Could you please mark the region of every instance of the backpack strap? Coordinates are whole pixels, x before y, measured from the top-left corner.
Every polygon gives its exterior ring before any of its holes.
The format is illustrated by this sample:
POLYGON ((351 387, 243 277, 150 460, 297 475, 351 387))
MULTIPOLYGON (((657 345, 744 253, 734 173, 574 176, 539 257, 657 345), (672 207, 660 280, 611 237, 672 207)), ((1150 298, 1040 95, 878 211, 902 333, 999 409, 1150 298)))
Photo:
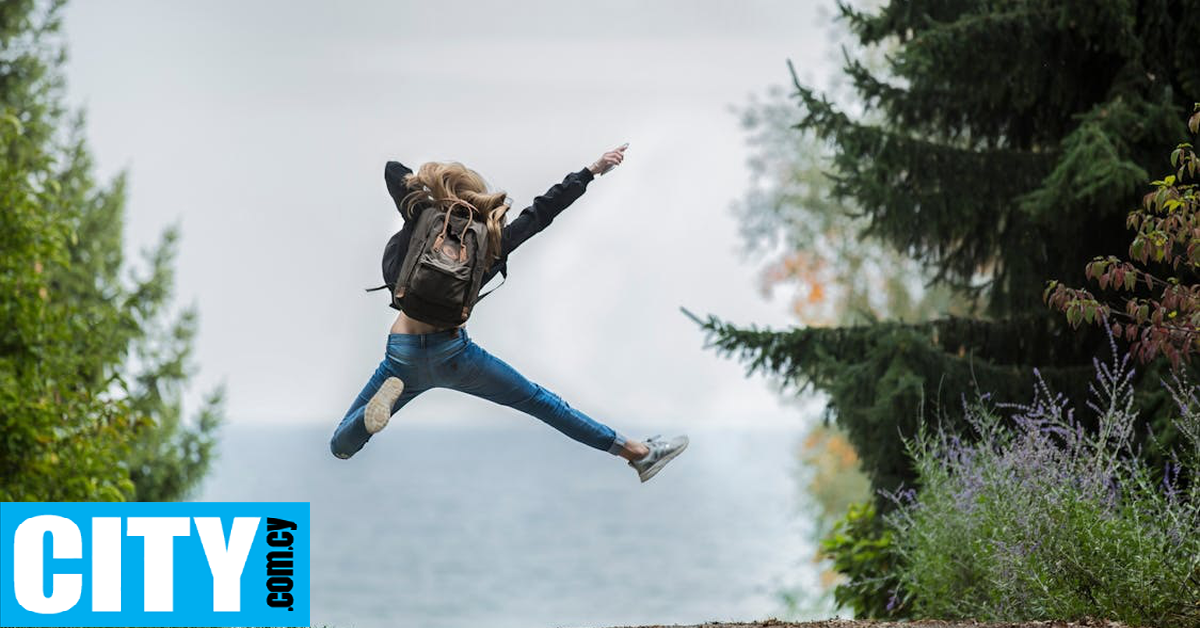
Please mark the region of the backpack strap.
POLYGON ((502 276, 502 280, 501 283, 488 291, 477 296, 475 303, 477 303, 503 285, 507 278, 507 264, 505 262, 501 264, 499 271, 502 276))

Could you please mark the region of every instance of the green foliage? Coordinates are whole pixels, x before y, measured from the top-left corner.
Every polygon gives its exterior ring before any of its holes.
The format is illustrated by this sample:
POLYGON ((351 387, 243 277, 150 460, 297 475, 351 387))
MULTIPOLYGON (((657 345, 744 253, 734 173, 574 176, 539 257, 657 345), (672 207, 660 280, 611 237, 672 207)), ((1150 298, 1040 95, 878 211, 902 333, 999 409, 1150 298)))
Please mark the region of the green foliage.
MULTIPOLYGON (((1086 333, 1062 335, 1065 325, 1041 312, 1037 317, 998 322, 953 318, 914 324, 891 322, 840 328, 799 328, 784 332, 733 326, 714 317, 697 320, 718 352, 745 361, 749 373, 769 373, 793 384, 797 391, 813 386, 829 395, 831 410, 860 455, 863 467, 877 489, 891 490, 913 479, 913 470, 901 444, 901 438, 914 436, 927 416, 941 416, 948 429, 963 394, 987 384, 997 399, 1022 399, 1033 387, 1035 380, 1025 364, 1051 364, 1054 357, 1067 363, 1063 366, 1043 366, 1040 374, 1057 389, 1074 396, 1086 396, 1091 369, 1088 357, 1093 338, 1086 333), (990 351, 990 361, 976 357, 990 351)), ((1179 438, 1169 416, 1170 398, 1161 389, 1139 388, 1139 403, 1145 412, 1144 425, 1153 429, 1169 447, 1179 438)), ((1161 462, 1162 448, 1148 441, 1147 451, 1158 452, 1150 459, 1161 462)), ((1153 367, 1141 379, 1157 378, 1166 375, 1153 367)), ((886 511, 892 507, 890 502, 880 497, 876 504, 886 511)))
POLYGON ((880 619, 906 616, 906 610, 898 598, 900 563, 894 544, 893 532, 878 520, 873 502, 851 504, 845 516, 821 543, 822 554, 833 560, 834 569, 846 577, 847 581, 837 585, 834 591, 835 600, 840 606, 853 609, 856 618, 880 619))
MULTIPOLYGON (((1098 284, 1101 291, 1130 293, 1114 305, 1084 289, 1071 288, 1056 281, 1049 282, 1043 296, 1051 307, 1063 312, 1073 328, 1085 323, 1111 327, 1115 337, 1131 340, 1135 354, 1144 362, 1162 354, 1176 367, 1200 347, 1200 184, 1196 174, 1200 169, 1200 160, 1191 143, 1178 144, 1169 157, 1173 173, 1151 183, 1154 189, 1145 195, 1140 206, 1129 214, 1126 224, 1136 232, 1128 248, 1128 262, 1113 255, 1095 257, 1085 268, 1086 277, 1098 284)), ((1200 102, 1187 123, 1193 135, 1200 129, 1200 102)))
POLYGON ((211 396, 195 426, 180 422, 182 388, 189 374, 189 356, 197 318, 191 309, 174 318, 168 310, 176 235, 172 229, 149 255, 147 277, 126 279, 122 247, 124 176, 104 188, 93 181, 91 159, 82 140, 82 116, 68 120, 62 102, 60 68, 65 56, 55 41, 59 31, 61 2, 28 1, 4 3, 0 9, 0 197, 5 208, 0 220, 0 404, 0 501, 49 500, 177 499, 185 495, 206 470, 219 414, 220 391, 211 396))
MULTIPOLYGON (((882 323, 832 329, 805 328, 782 332, 732 326, 711 317, 705 325, 715 346, 747 361, 751 369, 776 374, 799 387, 812 386, 828 394, 834 417, 850 436, 876 488, 891 489, 914 477, 898 441, 934 419, 943 405, 977 389, 994 391, 998 399, 1016 399, 1033 385, 1029 375, 1036 366, 1060 389, 1074 394, 1104 336, 1098 329, 1079 334, 1042 304, 1042 286, 1052 276, 1072 285, 1084 282, 1086 261, 1124 248, 1126 211, 1137 203, 1139 185, 1157 166, 1162 150, 1186 138, 1181 120, 1200 93, 1200 1, 1184 0, 1132 3, 1121 0, 1014 0, 1000 3, 965 0, 894 1, 870 14, 842 5, 842 15, 863 46, 891 47, 885 71, 875 71, 851 57, 842 68, 858 97, 846 108, 796 81, 796 151, 808 148, 807 133, 831 146, 832 198, 862 211, 863 234, 917 261, 921 276, 977 304, 984 315, 910 323, 882 323)), ((1138 382, 1144 425, 1153 425, 1166 444, 1176 443, 1155 367, 1140 374, 1138 382)), ((1161 463, 1162 448, 1149 447, 1146 454, 1161 463)))
POLYGON ((1135 626, 1182 628, 1200 625, 1200 406, 1196 387, 1177 380, 1170 388, 1177 405, 1177 421, 1187 446, 1162 474, 1138 457, 1133 438, 1136 412, 1128 363, 1114 358, 1109 364, 1098 363, 1093 397, 1088 405, 1097 415, 1098 430, 1082 430, 1067 399, 1041 383, 1032 404, 999 408, 983 399, 967 406, 965 418, 977 438, 971 443, 943 430, 924 430, 908 444, 917 468, 919 491, 907 491, 895 496, 900 506, 886 517, 902 567, 898 572, 902 592, 916 617, 959 618, 1000 621, 1111 619, 1135 626))
POLYGON ((92 333, 88 321, 78 316, 71 302, 56 292, 51 268, 68 263, 72 229, 44 208, 55 200, 60 188, 52 179, 29 176, 32 169, 44 165, 44 158, 22 130, 13 111, 6 110, 0 132, 5 167, 0 171, 0 197, 6 209, 0 213, 0 290, 5 296, 0 309, 0 482, 0 501, 35 500, 114 500, 130 496, 134 490, 124 463, 134 420, 124 402, 107 397, 105 389, 79 381, 78 372, 86 370, 89 356, 73 349, 74 340, 92 333))

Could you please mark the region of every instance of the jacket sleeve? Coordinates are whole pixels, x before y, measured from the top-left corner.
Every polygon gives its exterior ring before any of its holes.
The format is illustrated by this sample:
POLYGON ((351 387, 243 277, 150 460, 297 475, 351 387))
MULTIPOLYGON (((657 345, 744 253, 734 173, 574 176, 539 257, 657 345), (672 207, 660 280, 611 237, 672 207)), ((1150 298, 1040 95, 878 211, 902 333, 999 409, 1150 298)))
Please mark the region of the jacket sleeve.
POLYGON ((548 191, 534 199, 532 204, 524 210, 502 230, 500 262, 506 261, 509 254, 527 240, 550 224, 556 216, 569 206, 585 192, 588 184, 594 177, 590 170, 584 168, 576 172, 569 173, 562 182, 554 185, 548 191))
POLYGON ((407 222, 409 218, 404 212, 402 206, 402 202, 404 198, 410 190, 404 183, 404 177, 414 171, 397 161, 388 161, 385 166, 384 177, 387 189, 403 219, 407 222))

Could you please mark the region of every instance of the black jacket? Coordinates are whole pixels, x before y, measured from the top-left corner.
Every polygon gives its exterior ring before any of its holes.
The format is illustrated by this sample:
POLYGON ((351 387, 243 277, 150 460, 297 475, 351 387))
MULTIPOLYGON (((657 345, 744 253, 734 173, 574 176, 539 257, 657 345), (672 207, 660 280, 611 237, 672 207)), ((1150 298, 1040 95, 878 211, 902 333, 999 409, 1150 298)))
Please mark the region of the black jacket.
MULTIPOLYGON (((505 271, 508 255, 524 242, 550 224, 556 216, 583 194, 594 175, 588 168, 567 174, 561 183, 553 185, 548 191, 534 199, 531 205, 522 210, 516 218, 509 221, 502 231, 500 256, 484 275, 481 285, 485 285, 498 273, 505 271)), ((387 189, 403 219, 404 224, 397 238, 399 244, 398 259, 404 259, 412 232, 411 228, 416 218, 427 206, 419 203, 414 206, 415 213, 412 217, 405 215, 401 201, 410 190, 404 184, 404 177, 413 171, 397 161, 388 161, 385 167, 384 177, 387 189)))

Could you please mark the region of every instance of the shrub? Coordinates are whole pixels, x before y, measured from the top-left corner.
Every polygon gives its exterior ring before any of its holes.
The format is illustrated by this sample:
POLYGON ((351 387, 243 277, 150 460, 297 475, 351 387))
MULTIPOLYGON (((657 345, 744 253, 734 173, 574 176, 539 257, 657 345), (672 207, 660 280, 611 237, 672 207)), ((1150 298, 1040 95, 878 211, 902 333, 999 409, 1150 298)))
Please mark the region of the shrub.
POLYGON ((973 433, 968 441, 944 430, 924 430, 907 444, 918 474, 920 488, 891 494, 898 507, 885 518, 895 535, 895 550, 904 566, 898 573, 903 598, 916 616, 1010 621, 1102 617, 1132 624, 1182 628, 1200 626, 1200 406, 1196 387, 1176 379, 1165 384, 1179 408, 1176 423, 1188 448, 1174 456, 1163 470, 1151 468, 1136 452, 1134 428, 1137 413, 1133 401, 1129 355, 1121 359, 1110 336, 1111 361, 1095 361, 1095 378, 1087 408, 1097 416, 1098 430, 1083 429, 1069 400, 1052 392, 1039 378, 1031 405, 997 405, 984 398, 963 406, 973 433))
POLYGON ((851 504, 845 517, 837 523, 832 531, 821 543, 822 556, 832 559, 834 569, 848 578, 834 589, 834 599, 839 606, 853 609, 856 618, 880 618, 901 616, 904 610, 896 593, 898 588, 897 559, 892 530, 886 529, 877 515, 873 502, 851 504))

